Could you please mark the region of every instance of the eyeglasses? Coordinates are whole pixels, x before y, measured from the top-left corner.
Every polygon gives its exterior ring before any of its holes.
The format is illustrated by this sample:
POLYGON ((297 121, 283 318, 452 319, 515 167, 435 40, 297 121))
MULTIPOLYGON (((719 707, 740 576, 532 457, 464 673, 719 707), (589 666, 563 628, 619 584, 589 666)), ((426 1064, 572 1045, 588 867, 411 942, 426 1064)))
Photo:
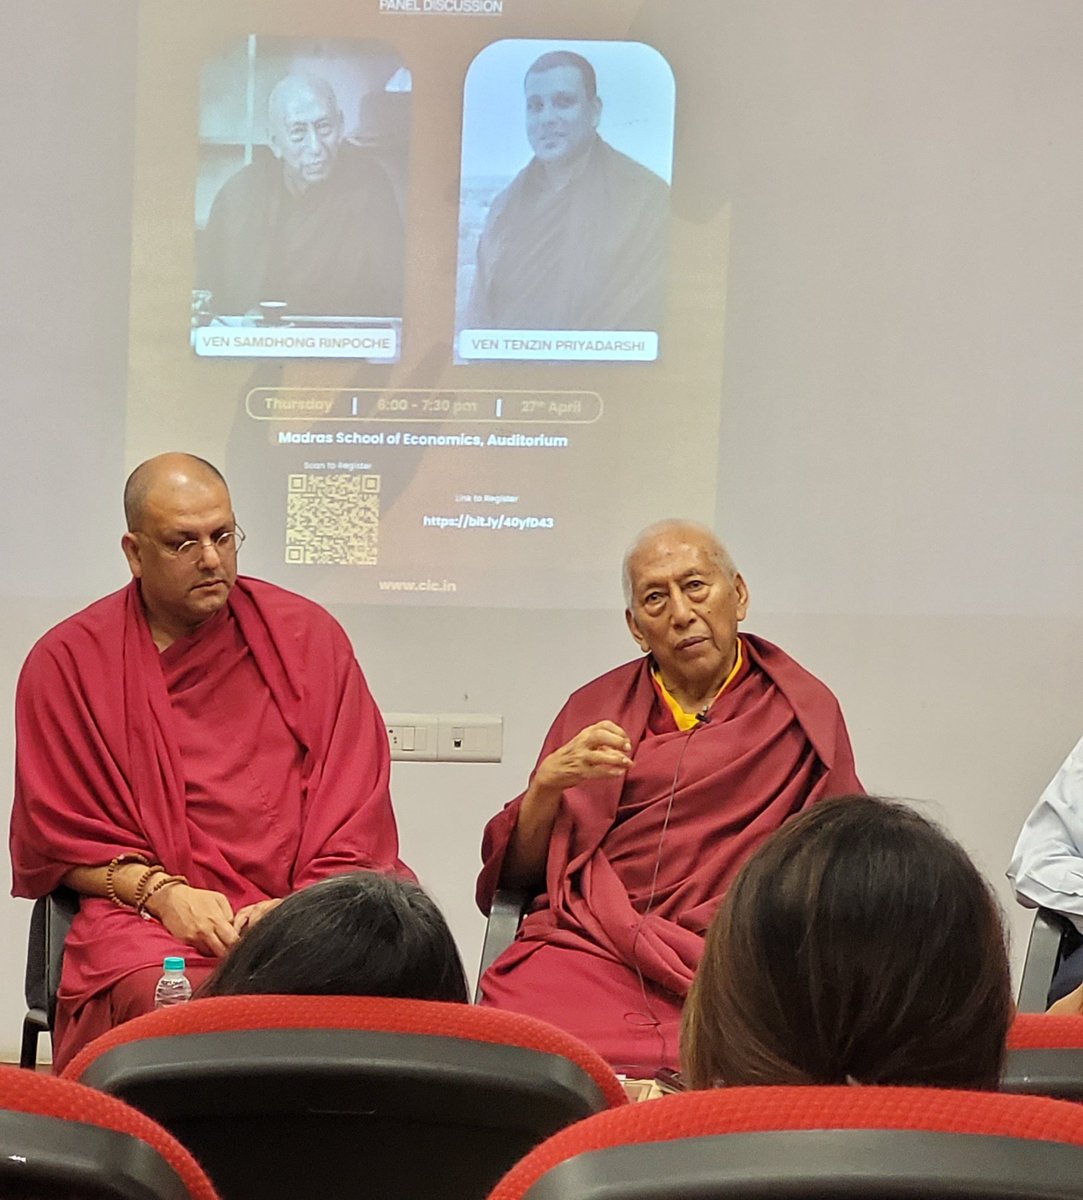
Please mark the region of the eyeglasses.
POLYGON ((214 537, 204 540, 190 539, 174 544, 163 542, 146 534, 140 534, 153 542, 166 554, 189 563, 195 563, 201 558, 206 547, 211 545, 219 555, 223 557, 237 552, 247 536, 238 525, 234 530, 225 531, 214 537))

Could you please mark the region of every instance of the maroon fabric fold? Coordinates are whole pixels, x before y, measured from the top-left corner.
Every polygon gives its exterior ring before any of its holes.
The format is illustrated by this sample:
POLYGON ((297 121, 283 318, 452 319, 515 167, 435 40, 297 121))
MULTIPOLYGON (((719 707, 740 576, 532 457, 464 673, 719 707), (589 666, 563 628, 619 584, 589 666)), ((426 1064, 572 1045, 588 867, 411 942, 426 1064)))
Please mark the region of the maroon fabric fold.
MULTIPOLYGON (((397 833, 389 795, 389 752, 383 723, 343 630, 323 608, 262 581, 239 578, 224 611, 159 656, 144 616, 135 582, 82 611, 47 633, 30 652, 19 679, 16 702, 16 784, 10 835, 14 895, 36 897, 54 889, 72 865, 100 865, 121 853, 136 852, 201 886, 223 891, 235 909, 344 870, 365 867, 411 875, 398 858, 397 833)), ((198 965, 211 962, 176 941, 161 926, 101 899, 84 898, 67 941, 60 999, 73 1010, 126 975, 178 952, 198 965)))
POLYGON ((548 189, 544 166, 534 158, 494 200, 478 243, 477 265, 466 323, 475 328, 598 330, 658 330, 662 324, 670 216, 670 188, 659 176, 596 136, 579 175, 559 191, 548 189))
POLYGON ((208 310, 218 314, 242 315, 263 301, 282 300, 293 314, 369 317, 402 315, 404 235, 402 221, 390 178, 375 153, 346 141, 340 145, 331 178, 309 187, 302 196, 293 196, 285 185, 282 165, 266 148, 259 147, 252 161, 226 180, 215 196, 204 232, 199 237, 196 287, 212 292, 208 310))
MULTIPOLYGON (((589 724, 607 718, 624 727, 632 744, 634 764, 625 779, 596 780, 567 790, 551 836, 544 894, 535 902, 511 948, 495 962, 482 981, 485 1002, 526 1011, 579 1034, 617 1066, 634 1069, 676 1063, 675 1019, 699 961, 705 929, 734 874, 757 845, 794 813, 821 798, 861 790, 841 712, 831 692, 775 645, 743 634, 748 663, 738 678, 713 703, 708 722, 681 733, 654 688, 647 658, 616 668, 573 694, 553 724, 538 762, 589 724), (668 1021, 672 1029, 661 1058, 646 1065, 640 1056, 658 1053, 658 1039, 643 1034, 668 1021), (584 954, 594 960, 583 975, 584 954)), ((522 799, 518 797, 488 824, 483 845, 484 866, 478 882, 478 903, 488 910, 522 799)))

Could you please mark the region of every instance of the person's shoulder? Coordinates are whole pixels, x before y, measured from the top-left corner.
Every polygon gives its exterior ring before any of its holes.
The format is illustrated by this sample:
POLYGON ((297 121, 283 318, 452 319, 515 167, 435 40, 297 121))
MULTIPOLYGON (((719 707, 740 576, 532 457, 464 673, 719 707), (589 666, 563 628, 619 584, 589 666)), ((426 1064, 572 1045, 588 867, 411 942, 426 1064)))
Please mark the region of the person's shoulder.
POLYGON ((669 184, 660 176, 642 163, 614 147, 599 136, 597 140, 596 152, 604 168, 619 186, 640 191, 649 196, 668 201, 670 190, 669 184))
POLYGON ((380 156, 374 149, 347 140, 340 144, 335 165, 336 173, 341 173, 343 177, 352 181, 366 181, 373 180, 390 187, 390 176, 386 167, 380 156))
POLYGON ((252 161, 238 169, 223 182, 214 198, 212 209, 247 203, 255 197, 266 195, 268 191, 281 186, 282 182, 282 168, 270 147, 255 147, 252 161))
POLYGON ((531 159, 495 196, 490 204, 486 221, 491 224, 500 218, 509 207, 515 205, 533 184, 540 169, 535 159, 531 159))
POLYGON ((329 611, 316 601, 277 585, 254 577, 238 576, 235 589, 253 605, 267 624, 307 651, 319 656, 324 650, 352 660, 354 654, 352 642, 342 625, 329 611))
POLYGON ((305 596, 264 580, 247 576, 238 576, 235 587, 248 596, 265 617, 299 624, 303 627, 312 626, 341 628, 336 619, 319 603, 305 596))
POLYGON ((831 689, 820 679, 779 646, 759 636, 742 632, 741 639, 748 648, 750 662, 763 671, 792 699, 798 697, 808 703, 815 702, 839 710, 839 703, 831 689))
POLYGON ((94 647, 104 648, 111 655, 115 650, 114 638, 122 631, 128 585, 94 602, 59 622, 43 634, 32 647, 26 661, 28 667, 41 658, 67 658, 74 652, 85 651, 94 647))

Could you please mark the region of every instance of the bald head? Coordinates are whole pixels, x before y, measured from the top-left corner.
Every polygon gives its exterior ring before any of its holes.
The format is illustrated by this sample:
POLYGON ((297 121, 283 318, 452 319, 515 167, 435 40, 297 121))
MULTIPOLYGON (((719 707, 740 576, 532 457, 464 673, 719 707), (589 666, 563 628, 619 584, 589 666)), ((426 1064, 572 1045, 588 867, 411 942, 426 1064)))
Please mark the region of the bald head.
POLYGON ((626 608, 631 608, 634 591, 636 560, 648 553, 656 542, 676 536, 689 535, 706 546, 709 556, 732 584, 738 572, 731 556, 712 530, 703 524, 679 518, 667 518, 648 526, 641 531, 625 553, 622 566, 622 584, 626 608))
POLYGON ((592 65, 586 58, 572 51, 564 50, 546 52, 535 60, 528 69, 524 78, 524 88, 528 88, 528 82, 530 75, 552 70, 561 67, 570 67, 579 72, 586 96, 591 101, 597 97, 597 87, 596 74, 592 65))
POLYGON ((666 689, 688 715, 700 712, 711 704, 737 665, 740 651, 738 628, 748 612, 749 591, 722 544, 708 527, 682 520, 666 520, 643 530, 625 557, 626 623, 635 642, 650 658, 666 689))
POLYGON ((282 164, 285 181, 290 190, 299 194, 312 185, 326 180, 332 174, 343 135, 343 117, 333 90, 325 79, 310 74, 292 74, 279 81, 270 94, 268 111, 271 148, 282 164))
POLYGON ((275 124, 282 121, 297 103, 315 101, 330 112, 338 112, 338 105, 334 91, 325 79, 310 73, 297 73, 286 76, 275 85, 270 94, 268 102, 269 119, 273 129, 275 124))
POLYGON ((178 638, 190 634, 226 604, 237 575, 237 548, 244 535, 238 530, 227 486, 219 471, 208 462, 190 454, 166 453, 142 463, 128 479, 124 497, 128 531, 121 537, 121 546, 139 590, 152 636, 161 650, 178 638))
POLYGON ((146 513, 148 499, 157 492, 171 491, 196 485, 219 485, 229 491, 224 478, 213 464, 197 456, 179 452, 169 452, 147 460, 134 469, 125 484, 123 501, 127 530, 132 531, 139 529, 146 513))

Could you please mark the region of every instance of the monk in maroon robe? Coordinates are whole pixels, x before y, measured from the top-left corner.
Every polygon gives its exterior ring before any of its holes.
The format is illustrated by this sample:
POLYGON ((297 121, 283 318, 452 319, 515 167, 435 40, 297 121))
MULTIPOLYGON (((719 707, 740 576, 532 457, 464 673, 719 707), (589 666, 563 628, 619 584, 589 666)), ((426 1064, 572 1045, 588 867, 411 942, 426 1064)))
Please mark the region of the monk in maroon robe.
POLYGON ((318 879, 360 867, 403 873, 389 793, 389 752, 382 720, 341 627, 319 606, 273 585, 237 576, 238 530, 225 483, 211 465, 185 455, 165 455, 137 467, 124 494, 129 526, 122 543, 134 578, 128 587, 91 605, 46 634, 31 651, 20 677, 16 701, 16 790, 10 830, 14 895, 36 898, 65 883, 83 895, 67 941, 54 1034, 54 1067, 59 1071, 83 1044, 112 1025, 150 1008, 163 957, 181 954, 197 983, 248 927, 287 895, 318 879))
POLYGON ((775 645, 736 631, 747 610, 748 588, 709 529, 671 520, 645 531, 626 558, 627 623, 646 656, 607 673, 573 694, 552 726, 527 789, 492 820, 486 829, 477 902, 487 912, 498 885, 537 893, 515 941, 482 978, 483 1002, 539 1016, 583 1038, 620 1070, 640 1077, 677 1064, 680 1011, 701 955, 706 927, 741 862, 791 815, 822 797, 861 791, 840 706, 827 688, 775 645))
POLYGON ((477 246, 476 268, 465 325, 470 328, 597 330, 658 330, 662 325, 670 219, 670 187, 661 177, 606 143, 596 132, 602 109, 593 68, 584 57, 566 50, 546 53, 531 66, 525 78, 526 130, 534 157, 493 201, 477 246))
POLYGON ((292 314, 370 317, 403 315, 404 232, 398 204, 386 169, 370 151, 343 140, 343 118, 332 89, 319 77, 290 75, 274 86, 269 105, 270 149, 256 146, 252 161, 231 176, 218 191, 200 239, 195 286, 212 292, 208 307, 215 314, 244 315, 264 301, 282 302, 292 314))

